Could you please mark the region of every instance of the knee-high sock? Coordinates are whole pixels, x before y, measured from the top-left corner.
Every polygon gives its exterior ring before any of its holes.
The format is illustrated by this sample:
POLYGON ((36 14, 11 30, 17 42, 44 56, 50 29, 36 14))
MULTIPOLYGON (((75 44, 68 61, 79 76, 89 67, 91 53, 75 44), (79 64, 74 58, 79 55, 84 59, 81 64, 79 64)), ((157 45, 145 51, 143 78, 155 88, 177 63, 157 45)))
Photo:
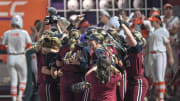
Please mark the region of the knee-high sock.
POLYGON ((154 83, 156 88, 157 95, 158 101, 164 101, 165 89, 165 81, 161 81, 163 82, 158 82, 154 83))
POLYGON ((26 82, 20 82, 19 89, 19 94, 18 95, 19 97, 23 97, 24 92, 26 87, 26 82))
POLYGON ((12 101, 16 101, 17 95, 17 86, 11 86, 11 91, 12 101))

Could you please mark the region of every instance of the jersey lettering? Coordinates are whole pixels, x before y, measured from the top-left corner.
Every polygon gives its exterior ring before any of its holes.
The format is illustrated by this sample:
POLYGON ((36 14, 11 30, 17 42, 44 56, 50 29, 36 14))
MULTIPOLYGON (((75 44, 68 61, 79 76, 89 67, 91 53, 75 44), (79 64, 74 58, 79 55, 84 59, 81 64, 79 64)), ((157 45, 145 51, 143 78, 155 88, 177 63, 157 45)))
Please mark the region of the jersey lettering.
POLYGON ((19 35, 19 33, 12 33, 11 36, 14 37, 18 37, 19 35))

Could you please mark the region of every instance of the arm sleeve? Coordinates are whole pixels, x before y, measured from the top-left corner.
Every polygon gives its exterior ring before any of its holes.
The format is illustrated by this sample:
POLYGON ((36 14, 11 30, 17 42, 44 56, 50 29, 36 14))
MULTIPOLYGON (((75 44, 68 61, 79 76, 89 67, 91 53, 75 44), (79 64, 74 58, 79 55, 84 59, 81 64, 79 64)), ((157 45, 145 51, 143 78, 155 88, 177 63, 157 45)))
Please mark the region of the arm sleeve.
POLYGON ((169 32, 166 30, 164 34, 162 35, 163 39, 164 44, 165 43, 169 43, 170 39, 169 32))
POLYGON ((25 31, 25 34, 26 44, 28 44, 32 43, 32 41, 27 31, 25 31))

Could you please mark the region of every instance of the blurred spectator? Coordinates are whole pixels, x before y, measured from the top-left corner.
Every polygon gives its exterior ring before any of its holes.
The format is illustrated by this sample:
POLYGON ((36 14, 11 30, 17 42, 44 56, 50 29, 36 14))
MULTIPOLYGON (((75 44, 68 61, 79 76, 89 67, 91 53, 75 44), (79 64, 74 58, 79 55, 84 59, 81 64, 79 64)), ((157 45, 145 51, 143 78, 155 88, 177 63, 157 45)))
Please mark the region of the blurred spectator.
POLYGON ((100 12, 100 17, 99 15, 100 19, 100 25, 97 25, 104 28, 102 29, 108 30, 110 28, 109 23, 110 17, 111 17, 109 13, 104 9, 103 8, 100 12))
POLYGON ((178 55, 178 47, 179 41, 178 34, 180 33, 178 33, 180 22, 180 21, 178 17, 173 15, 173 5, 172 5, 168 3, 166 4, 165 4, 163 8, 164 10, 164 15, 162 16, 161 17, 164 24, 164 28, 165 26, 168 30, 170 34, 171 45, 173 49, 173 54, 175 61, 175 63, 173 67, 175 69, 177 66, 178 58, 177 53, 178 55))
POLYGON ((38 36, 42 22, 41 20, 37 20, 34 22, 34 26, 32 27, 31 28, 32 33, 31 34, 31 38, 32 42, 37 42, 38 38, 38 36))
POLYGON ((123 10, 119 10, 119 15, 117 16, 122 16, 122 20, 124 21, 128 21, 126 20, 128 19, 126 11, 122 9, 123 10))
MULTIPOLYGON (((172 76, 175 72, 177 69, 179 60, 178 62, 178 60, 179 58, 177 54, 178 54, 179 49, 178 45, 179 47, 179 43, 180 41, 178 35, 179 33, 178 32, 180 24, 180 21, 178 17, 176 16, 174 16, 173 11, 173 5, 168 3, 163 6, 164 14, 165 15, 161 16, 163 23, 164 23, 164 27, 166 27, 170 34, 170 41, 172 49, 174 61, 174 64, 170 67, 172 68, 167 68, 166 75, 166 81, 169 82, 172 80, 172 76)), ((176 89, 180 89, 178 86, 176 89)))
POLYGON ((85 35, 87 32, 88 28, 90 25, 88 21, 84 21, 79 25, 80 29, 79 28, 81 35, 80 41, 83 42, 85 41, 85 35))

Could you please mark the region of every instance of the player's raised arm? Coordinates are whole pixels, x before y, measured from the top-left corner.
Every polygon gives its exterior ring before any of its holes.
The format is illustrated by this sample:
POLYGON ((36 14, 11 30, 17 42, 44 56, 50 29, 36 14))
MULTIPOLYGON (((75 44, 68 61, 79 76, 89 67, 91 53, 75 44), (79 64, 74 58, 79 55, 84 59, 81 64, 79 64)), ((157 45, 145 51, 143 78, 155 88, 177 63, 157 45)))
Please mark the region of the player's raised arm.
POLYGON ((137 45, 137 42, 132 34, 132 33, 128 27, 124 24, 122 24, 122 27, 127 37, 127 44, 128 46, 132 46, 133 47, 137 45))

